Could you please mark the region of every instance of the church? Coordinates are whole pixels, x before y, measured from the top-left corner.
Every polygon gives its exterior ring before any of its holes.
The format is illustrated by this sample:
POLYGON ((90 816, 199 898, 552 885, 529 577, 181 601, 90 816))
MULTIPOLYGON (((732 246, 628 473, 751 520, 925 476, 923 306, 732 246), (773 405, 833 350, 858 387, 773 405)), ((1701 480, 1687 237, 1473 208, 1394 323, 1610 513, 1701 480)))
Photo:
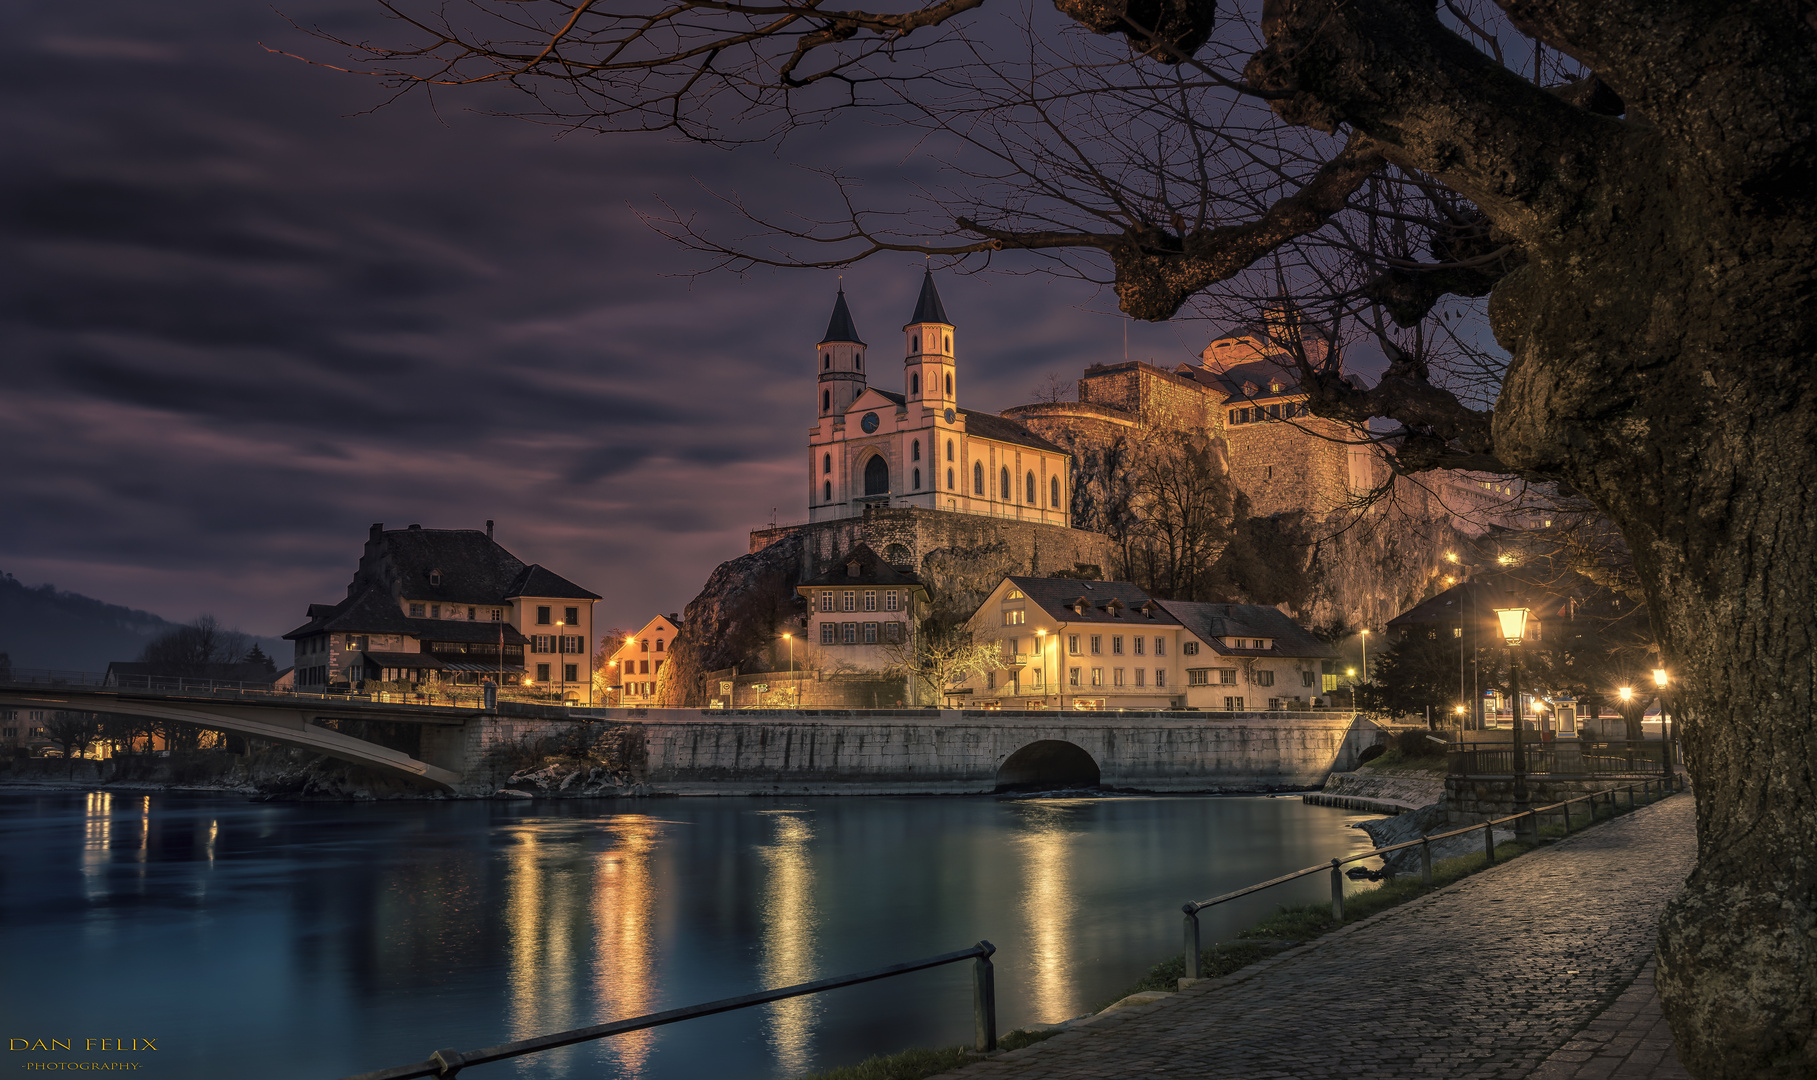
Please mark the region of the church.
POLYGON ((868 346, 860 337, 841 288, 824 337, 817 347, 818 419, 809 436, 808 466, 810 523, 864 516, 865 511, 893 507, 947 511, 1068 528, 1071 454, 1015 420, 959 407, 955 330, 928 271, 914 313, 904 327, 901 392, 869 386, 866 365, 868 346))

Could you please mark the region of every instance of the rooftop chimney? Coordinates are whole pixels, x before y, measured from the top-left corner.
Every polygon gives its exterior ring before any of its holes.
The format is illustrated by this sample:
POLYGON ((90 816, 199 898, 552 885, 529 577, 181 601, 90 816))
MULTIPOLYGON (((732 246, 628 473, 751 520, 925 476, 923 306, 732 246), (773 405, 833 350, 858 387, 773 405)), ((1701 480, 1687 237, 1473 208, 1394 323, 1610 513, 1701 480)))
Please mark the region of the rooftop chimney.
POLYGON ((414 523, 408 526, 408 530, 419 531, 423 527, 419 524, 414 523))
POLYGON ((493 540, 494 526, 494 522, 491 518, 486 521, 486 534, 489 541, 493 540))

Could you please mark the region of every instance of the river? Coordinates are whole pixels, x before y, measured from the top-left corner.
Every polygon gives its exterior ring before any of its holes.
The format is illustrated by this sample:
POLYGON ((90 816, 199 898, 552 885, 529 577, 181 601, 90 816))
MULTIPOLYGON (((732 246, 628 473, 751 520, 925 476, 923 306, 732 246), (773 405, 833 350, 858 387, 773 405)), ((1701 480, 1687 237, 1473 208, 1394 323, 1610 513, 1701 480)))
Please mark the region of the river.
MULTIPOLYGON (((1001 1030, 1078 1016, 1100 1006, 1179 945, 1180 905, 1369 846, 1354 813, 1305 805, 1296 797, 835 797, 331 804, 249 803, 233 797, 115 792, 0 794, 0 938, 7 973, 0 996, 15 1066, 33 1061, 136 1062, 135 1076, 176 1080, 320 1080, 420 1060, 439 1047, 472 1048, 994 942, 1001 1030), (155 1050, 84 1052, 84 1039, 154 1039, 155 1050), (30 1050, 33 1040, 73 1039, 71 1052, 30 1050)), ((462 1077, 772 1080, 909 1046, 971 1041, 970 964, 957 965, 473 1069, 462 1077)), ((1208 943, 1287 903, 1329 898, 1327 878, 1318 875, 1202 916, 1208 943)))

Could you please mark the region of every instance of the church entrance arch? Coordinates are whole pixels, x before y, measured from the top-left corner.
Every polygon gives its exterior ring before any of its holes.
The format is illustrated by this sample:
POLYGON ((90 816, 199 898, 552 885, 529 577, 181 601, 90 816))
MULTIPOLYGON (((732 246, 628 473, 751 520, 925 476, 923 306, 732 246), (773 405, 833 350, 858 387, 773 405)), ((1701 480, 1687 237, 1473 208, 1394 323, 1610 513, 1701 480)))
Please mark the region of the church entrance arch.
POLYGON ((1099 766, 1087 751, 1073 743, 1061 740, 1041 740, 1023 747, 1009 756, 997 770, 995 790, 999 792, 1025 790, 1040 790, 1097 786, 1102 778, 1099 766))
POLYGON ((864 471, 864 492, 866 496, 886 494, 890 491, 889 467, 887 461, 880 453, 872 456, 866 463, 864 471))

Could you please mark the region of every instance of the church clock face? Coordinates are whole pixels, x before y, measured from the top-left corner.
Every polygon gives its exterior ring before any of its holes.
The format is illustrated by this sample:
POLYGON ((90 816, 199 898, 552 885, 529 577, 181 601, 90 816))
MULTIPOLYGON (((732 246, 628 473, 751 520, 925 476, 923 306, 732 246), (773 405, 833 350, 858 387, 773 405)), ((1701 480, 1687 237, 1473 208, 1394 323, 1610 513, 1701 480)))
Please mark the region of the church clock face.
POLYGON ((955 422, 956 416, 955 410, 951 408, 947 408, 944 413, 944 417, 947 423, 951 424, 951 423, 955 422))
POLYGON ((876 412, 866 413, 861 419, 860 424, 863 431, 868 434, 876 431, 880 422, 876 412))

